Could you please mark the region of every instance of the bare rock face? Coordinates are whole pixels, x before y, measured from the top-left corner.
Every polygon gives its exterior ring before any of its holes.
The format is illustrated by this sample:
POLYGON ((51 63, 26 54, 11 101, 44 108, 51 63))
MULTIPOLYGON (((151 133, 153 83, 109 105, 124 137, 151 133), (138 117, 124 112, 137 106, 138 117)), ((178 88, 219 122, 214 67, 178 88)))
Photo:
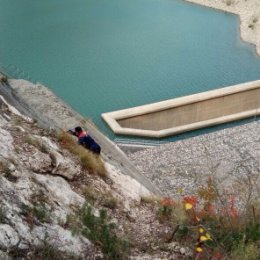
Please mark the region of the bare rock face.
POLYGON ((80 165, 75 164, 75 162, 68 157, 64 157, 61 153, 59 147, 47 137, 35 137, 42 142, 42 144, 45 148, 50 160, 49 165, 49 173, 55 175, 63 176, 65 179, 72 180, 72 179, 80 174, 80 165))
POLYGON ((2 248, 6 248, 14 246, 19 243, 19 238, 17 232, 10 226, 6 224, 2 224, 1 226, 0 224, 0 247, 2 248))
MULTIPOLYGON (((0 260, 10 260, 14 255, 18 259, 30 260, 35 259, 38 253, 51 249, 57 254, 53 259, 63 259, 94 260, 108 259, 101 251, 107 254, 102 246, 107 242, 101 241, 90 242, 86 237, 86 232, 102 232, 107 235, 107 225, 114 226, 113 232, 123 243, 125 234, 134 234, 134 241, 138 247, 131 252, 126 249, 127 259, 162 259, 166 257, 166 253, 161 253, 158 246, 153 246, 152 250, 157 251, 151 255, 145 255, 143 249, 148 250, 158 238, 159 232, 162 228, 162 224, 157 220, 152 206, 146 206, 141 203, 141 198, 152 194, 138 182, 124 172, 125 168, 113 166, 108 162, 104 162, 102 157, 99 163, 106 168, 106 176, 91 175, 79 165, 80 160, 61 147, 54 134, 46 129, 41 129, 33 121, 21 116, 10 106, 3 112, 0 105, 0 260), (102 227, 101 231, 95 230, 91 231, 92 224, 87 221, 93 221, 102 227), (84 206, 91 204, 92 213, 87 212, 84 206), (128 258, 132 253, 138 258, 128 258), (105 224, 104 228, 101 224, 102 220, 105 224)), ((42 91, 34 87, 33 92, 42 91)))
POLYGON ((63 225, 67 220, 67 216, 71 214, 75 214, 75 209, 79 209, 83 206, 85 199, 75 192, 67 181, 72 179, 79 174, 81 170, 80 166, 67 155, 63 156, 63 152, 50 138, 37 135, 29 135, 30 132, 37 131, 37 129, 26 129, 27 126, 34 128, 29 122, 24 122, 24 126, 18 125, 14 125, 11 119, 8 121, 1 116, 1 108, 0 110, 0 201, 0 259, 10 259, 7 253, 12 249, 29 252, 30 248, 42 247, 47 243, 61 251, 75 254, 83 258, 91 251, 93 246, 86 238, 79 234, 75 236, 69 230, 64 228, 63 225))
POLYGON ((13 183, 0 176, 1 216, 1 221, 5 223, 0 223, 0 249, 6 249, 17 246, 19 250, 27 247, 40 246, 47 237, 49 243, 51 243, 61 250, 71 252, 78 254, 85 252, 90 244, 88 240, 80 235, 74 237, 71 232, 58 225, 58 223, 65 223, 68 215, 73 213, 71 206, 81 208, 85 200, 76 193, 71 190, 70 186, 63 178, 59 177, 34 174, 25 170, 21 175, 17 182, 13 183))
POLYGON ((28 166, 33 172, 40 173, 50 173, 52 169, 52 161, 49 155, 47 154, 45 154, 36 149, 35 149, 36 151, 28 157, 26 158, 28 159, 24 160, 28 165, 28 166))
POLYGON ((8 254, 0 250, 0 259, 3 260, 12 260, 11 257, 8 256, 8 254))
POLYGON ((61 248, 65 251, 72 252, 76 252, 80 254, 83 254, 91 243, 85 238, 81 236, 73 236, 71 232, 68 230, 63 229, 63 228, 58 225, 51 225, 47 224, 45 225, 36 227, 32 232, 33 237, 37 237, 39 241, 44 241, 44 240, 47 235, 48 239, 48 242, 57 248, 61 248))
POLYGON ((9 132, 1 128, 0 129, 0 156, 6 158, 10 157, 12 155, 14 147, 13 146, 13 139, 9 132))

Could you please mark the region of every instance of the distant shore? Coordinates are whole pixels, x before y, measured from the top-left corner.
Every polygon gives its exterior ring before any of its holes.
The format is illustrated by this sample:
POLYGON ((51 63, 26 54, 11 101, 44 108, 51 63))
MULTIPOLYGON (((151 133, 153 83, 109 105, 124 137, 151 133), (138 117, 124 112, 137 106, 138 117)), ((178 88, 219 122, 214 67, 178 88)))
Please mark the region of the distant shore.
POLYGON ((259 0, 250 0, 246 1, 242 0, 185 0, 185 1, 217 9, 235 14, 240 15, 240 28, 241 38, 245 41, 255 45, 256 47, 256 53, 260 56, 260 5, 259 0))

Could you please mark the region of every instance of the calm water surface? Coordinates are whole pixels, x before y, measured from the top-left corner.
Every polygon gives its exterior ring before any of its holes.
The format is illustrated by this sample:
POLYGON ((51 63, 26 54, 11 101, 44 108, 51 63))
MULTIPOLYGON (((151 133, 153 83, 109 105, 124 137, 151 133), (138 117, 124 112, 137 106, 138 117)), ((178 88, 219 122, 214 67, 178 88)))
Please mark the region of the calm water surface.
POLYGON ((13 65, 28 73, 35 80, 45 84, 80 113, 90 118, 108 135, 113 136, 100 117, 101 113, 135 106, 177 97, 239 83, 253 80, 260 79, 260 57, 256 56, 254 47, 240 40, 238 17, 211 9, 189 4, 179 0, 33 0, 0 0, 0 63, 13 74, 17 72, 13 65))

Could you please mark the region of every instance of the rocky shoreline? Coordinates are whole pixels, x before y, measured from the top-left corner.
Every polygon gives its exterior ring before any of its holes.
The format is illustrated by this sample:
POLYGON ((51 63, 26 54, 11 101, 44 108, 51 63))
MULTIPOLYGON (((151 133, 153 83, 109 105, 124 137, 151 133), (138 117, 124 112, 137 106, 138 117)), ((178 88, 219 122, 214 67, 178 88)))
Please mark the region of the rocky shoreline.
POLYGON ((129 157, 139 170, 161 190, 170 197, 179 197, 185 195, 189 195, 196 194, 198 189, 206 184, 209 178, 214 180, 220 192, 235 195, 239 203, 245 205, 248 199, 255 199, 260 197, 260 121, 255 118, 249 123, 234 127, 224 129, 214 132, 171 143, 162 145, 158 147, 143 150, 128 154, 129 157))
POLYGON ((258 0, 250 0, 246 1, 242 0, 185 0, 185 1, 217 9, 235 14, 239 15, 240 19, 240 28, 241 38, 245 41, 255 45, 257 54, 260 55, 260 5, 258 0))

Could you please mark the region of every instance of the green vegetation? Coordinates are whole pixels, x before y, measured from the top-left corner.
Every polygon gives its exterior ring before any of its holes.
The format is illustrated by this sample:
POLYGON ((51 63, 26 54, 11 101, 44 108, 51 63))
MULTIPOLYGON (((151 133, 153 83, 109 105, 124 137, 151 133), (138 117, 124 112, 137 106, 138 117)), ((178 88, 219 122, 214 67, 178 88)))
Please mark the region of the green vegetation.
POLYGON ((233 248, 233 250, 231 254, 231 258, 237 260, 256 260, 260 259, 260 243, 253 242, 249 242, 241 241, 237 246, 233 248))
POLYGON ((67 149, 67 150, 78 158, 80 159, 81 165, 83 169, 87 169, 90 173, 97 174, 102 177, 106 177, 107 175, 105 167, 101 157, 94 154, 83 147, 77 144, 74 139, 71 135, 61 130, 58 134, 58 138, 59 142, 63 148, 67 149))
POLYGON ((108 219, 106 211, 102 209, 99 211, 99 215, 97 218, 92 212, 92 208, 89 206, 85 206, 83 210, 83 214, 82 219, 84 227, 83 228, 83 234, 94 243, 98 244, 101 248, 106 257, 106 259, 113 260, 125 259, 129 248, 128 242, 126 240, 118 238, 114 231, 116 227, 115 223, 110 223, 108 219))
POLYGON ((71 214, 67 215, 66 223, 62 225, 65 228, 69 229, 72 233, 73 235, 80 234, 82 232, 83 226, 81 218, 81 212, 77 212, 79 213, 74 215, 71 214))
POLYGON ((259 259, 260 251, 260 208, 259 203, 253 202, 247 205, 245 210, 239 210, 236 206, 236 200, 234 196, 228 195, 220 195, 213 181, 210 179, 205 187, 200 187, 197 194, 193 196, 183 196, 182 200, 174 200, 170 198, 165 198, 161 199, 159 206, 157 210, 159 220, 169 225, 172 229, 172 234, 168 242, 174 239, 178 241, 186 242, 188 246, 193 245, 194 249, 194 259, 210 259, 255 260, 259 259))
POLYGON ((32 205, 34 206, 29 206, 25 204, 22 204, 21 208, 22 212, 22 215, 24 215, 28 224, 32 228, 35 222, 35 219, 39 220, 40 222, 45 223, 43 222, 50 223, 51 221, 50 214, 46 207, 44 203, 40 202, 38 203, 32 205))
POLYGON ((107 260, 114 260, 127 259, 125 258, 128 254, 129 248, 129 244, 127 240, 120 238, 116 235, 116 225, 113 223, 111 223, 107 214, 106 210, 103 209, 99 210, 99 215, 95 216, 93 212, 92 207, 88 205, 84 205, 80 212, 75 215, 68 215, 67 220, 63 227, 68 228, 72 231, 73 234, 78 234, 82 233, 86 237, 95 244, 100 247, 107 260))

